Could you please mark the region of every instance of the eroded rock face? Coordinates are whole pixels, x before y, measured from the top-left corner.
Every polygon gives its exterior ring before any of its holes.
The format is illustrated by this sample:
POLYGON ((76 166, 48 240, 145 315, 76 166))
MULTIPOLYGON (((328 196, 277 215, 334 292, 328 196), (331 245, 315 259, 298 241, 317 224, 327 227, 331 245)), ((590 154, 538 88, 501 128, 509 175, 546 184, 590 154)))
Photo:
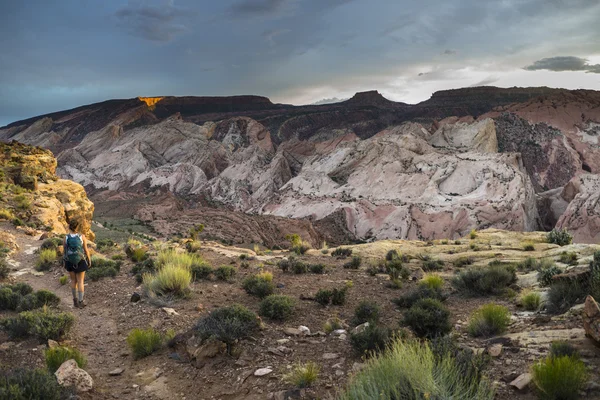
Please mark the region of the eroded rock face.
POLYGON ((561 216, 556 225, 559 229, 567 229, 573 236, 574 242, 593 243, 598 243, 600 240, 600 176, 591 174, 583 174, 572 179, 564 188, 561 193, 561 198, 568 203, 566 210, 561 216))
POLYGON ((585 300, 583 322, 586 335, 594 340, 598 343, 600 343, 600 308, 595 300, 592 296, 588 295, 585 300))

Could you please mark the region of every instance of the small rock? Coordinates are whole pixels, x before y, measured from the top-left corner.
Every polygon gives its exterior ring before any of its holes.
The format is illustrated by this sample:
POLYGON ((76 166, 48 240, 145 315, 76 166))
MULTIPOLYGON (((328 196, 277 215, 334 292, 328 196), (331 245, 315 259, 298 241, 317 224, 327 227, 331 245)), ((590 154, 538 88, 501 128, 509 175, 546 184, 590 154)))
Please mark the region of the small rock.
POLYGON ((355 334, 359 334, 365 331, 369 326, 369 322, 365 322, 365 323, 359 325, 354 328, 352 332, 355 334))
POLYGON ((258 376, 259 377, 264 376, 271 373, 273 370, 269 368, 259 368, 254 372, 254 376, 258 376))
POLYGON ((51 339, 49 339, 47 343, 49 349, 50 348, 54 348, 59 347, 59 346, 58 342, 55 341, 51 339))
POLYGON ((195 310, 199 312, 200 312, 204 311, 204 307, 203 304, 198 304, 195 306, 195 310))
POLYGON ((82 392, 90 391, 93 387, 93 381, 90 375, 84 370, 79 368, 75 360, 71 359, 64 362, 55 373, 58 383, 62 386, 66 387, 73 386, 77 391, 82 392))
POLYGON ((302 325, 298 327, 298 329, 302 334, 306 335, 310 335, 311 333, 310 329, 307 327, 302 325))
POLYGON ((137 292, 135 292, 131 295, 130 302, 136 303, 140 301, 141 299, 141 295, 137 292))
POLYGON ((276 343, 282 345, 287 343, 290 342, 290 339, 285 338, 283 339, 279 339, 275 342, 278 342, 276 343))
POLYGON ((532 375, 529 373, 525 373, 520 375, 509 384, 509 385, 514 387, 519 390, 524 390, 531 383, 532 379, 532 375))
POLYGON ((293 328, 284 328, 284 333, 291 336, 298 336, 302 334, 302 333, 299 329, 293 328))
POLYGON ((337 338, 340 340, 346 340, 347 336, 346 334, 342 334, 337 338))
POLYGON ((0 345, 0 350, 5 351, 11 348, 16 343, 12 342, 9 341, 1 344, 0 345))
POLYGON ((503 346, 502 344, 498 343, 491 346, 487 349, 488 354, 492 357, 499 357, 502 352, 503 346))
POLYGON ((124 370, 123 368, 117 368, 109 372, 109 375, 112 376, 117 376, 122 374, 124 370))
POLYGON ((332 335, 337 336, 339 336, 343 334, 345 334, 348 332, 344 329, 337 329, 332 332, 332 335))
POLYGON ((335 359, 339 357, 339 355, 335 353, 324 353, 322 356, 322 358, 326 360, 330 360, 335 359))
POLYGON ((168 315, 173 316, 178 316, 179 314, 172 308, 164 307, 160 308, 168 315))

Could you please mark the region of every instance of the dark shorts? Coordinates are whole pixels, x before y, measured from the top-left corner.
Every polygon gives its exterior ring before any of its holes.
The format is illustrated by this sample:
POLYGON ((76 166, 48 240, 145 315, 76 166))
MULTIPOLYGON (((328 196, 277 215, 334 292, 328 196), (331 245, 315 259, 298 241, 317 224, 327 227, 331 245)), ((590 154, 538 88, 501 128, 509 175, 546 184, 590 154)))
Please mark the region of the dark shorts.
POLYGON ((73 272, 77 273, 84 272, 88 270, 88 265, 86 261, 82 260, 76 265, 70 262, 65 260, 65 269, 69 272, 73 272))

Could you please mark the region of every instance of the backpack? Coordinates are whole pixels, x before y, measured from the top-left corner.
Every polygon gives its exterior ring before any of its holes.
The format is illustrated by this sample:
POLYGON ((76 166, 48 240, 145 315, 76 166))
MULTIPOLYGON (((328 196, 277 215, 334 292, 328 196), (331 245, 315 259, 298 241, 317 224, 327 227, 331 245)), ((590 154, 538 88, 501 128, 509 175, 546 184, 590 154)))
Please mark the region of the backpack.
POLYGON ((76 235, 68 234, 66 240, 66 248, 64 254, 65 254, 64 259, 74 265, 78 265, 80 261, 85 259, 83 247, 83 241, 80 235, 76 235))

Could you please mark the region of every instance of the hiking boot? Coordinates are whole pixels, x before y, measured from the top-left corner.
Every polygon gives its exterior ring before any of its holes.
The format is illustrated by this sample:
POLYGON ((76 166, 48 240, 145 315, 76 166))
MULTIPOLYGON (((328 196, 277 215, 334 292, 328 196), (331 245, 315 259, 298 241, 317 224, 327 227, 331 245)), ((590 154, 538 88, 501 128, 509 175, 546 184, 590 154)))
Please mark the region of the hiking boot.
POLYGON ((87 306, 87 302, 86 304, 85 300, 81 300, 83 301, 79 301, 78 304, 79 304, 78 307, 81 308, 85 308, 87 306))
POLYGON ((79 303, 78 299, 74 298, 73 301, 74 308, 79 308, 79 303))

